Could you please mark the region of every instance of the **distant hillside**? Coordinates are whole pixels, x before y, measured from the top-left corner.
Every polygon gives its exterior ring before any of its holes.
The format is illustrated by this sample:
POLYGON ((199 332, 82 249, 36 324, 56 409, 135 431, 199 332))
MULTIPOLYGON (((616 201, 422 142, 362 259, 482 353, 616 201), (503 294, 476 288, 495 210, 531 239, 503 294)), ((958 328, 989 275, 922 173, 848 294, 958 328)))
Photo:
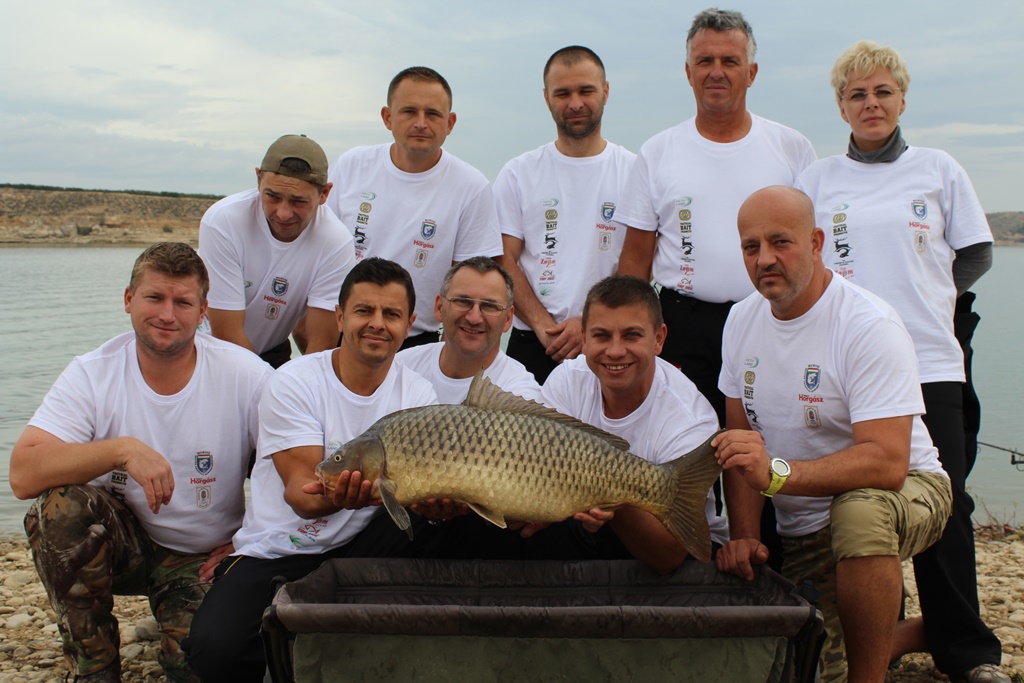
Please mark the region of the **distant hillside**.
POLYGON ((146 245, 159 241, 182 241, 197 244, 200 219, 207 208, 220 198, 212 195, 189 195, 174 193, 119 192, 26 186, 0 185, 0 244, 105 244, 146 245))
MULTIPOLYGON (((0 185, 0 244, 121 244, 136 245, 168 240, 197 243, 199 222, 203 214, 219 197, 211 195, 191 195, 176 193, 148 193, 137 191, 121 192, 21 185, 0 185)), ((1024 245, 1024 212, 1002 212, 987 214, 997 245, 1024 245)))
POLYGON ((987 214, 988 220, 997 244, 1024 245, 1024 212, 999 212, 987 214))

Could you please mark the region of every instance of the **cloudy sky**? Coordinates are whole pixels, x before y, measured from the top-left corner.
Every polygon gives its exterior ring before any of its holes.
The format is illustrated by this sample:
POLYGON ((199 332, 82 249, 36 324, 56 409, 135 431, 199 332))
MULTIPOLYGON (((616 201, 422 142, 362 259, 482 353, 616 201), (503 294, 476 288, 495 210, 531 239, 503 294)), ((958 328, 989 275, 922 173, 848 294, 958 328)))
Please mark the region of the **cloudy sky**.
MULTIPOLYGON (((331 160, 352 146, 390 141, 379 115, 390 77, 406 66, 421 64, 437 68, 452 84, 458 124, 445 147, 493 178, 507 159, 552 139, 555 131, 541 96, 541 69, 550 52, 569 44, 586 44, 606 62, 612 94, 604 118, 604 136, 636 151, 649 136, 694 114, 693 98, 683 71, 685 35, 694 14, 708 6, 705 2, 588 2, 520 0, 516 2, 375 0, 235 1, 223 0, 96 0, 88 2, 2 0, 0 27, 0 182, 108 189, 130 189, 226 194, 248 188, 265 149, 279 134, 303 132, 321 143, 331 160)), ((946 149, 967 169, 987 211, 1024 210, 1024 38, 1024 4, 1019 0, 904 2, 900 1, 742 0, 722 6, 743 11, 755 30, 760 70, 747 102, 751 110, 802 131, 821 157, 844 152, 849 130, 839 117, 827 77, 837 55, 853 41, 868 38, 898 47, 908 62, 912 78, 902 125, 909 144, 946 149)))

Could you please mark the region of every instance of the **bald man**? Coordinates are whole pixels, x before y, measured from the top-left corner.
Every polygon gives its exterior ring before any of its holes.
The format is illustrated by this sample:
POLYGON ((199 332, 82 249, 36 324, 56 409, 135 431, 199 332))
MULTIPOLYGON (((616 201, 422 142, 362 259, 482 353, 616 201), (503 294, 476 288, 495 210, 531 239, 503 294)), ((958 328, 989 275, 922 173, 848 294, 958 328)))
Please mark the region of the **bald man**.
POLYGON ((813 205, 806 195, 789 187, 773 186, 755 192, 742 204, 737 219, 743 260, 756 292, 732 308, 726 323, 719 386, 726 398, 727 431, 714 441, 722 465, 732 539, 715 558, 719 569, 753 579, 753 565, 767 561, 768 550, 760 541, 760 511, 765 497, 773 498, 783 545, 783 572, 794 582, 811 579, 822 596, 818 604, 826 620, 827 639, 821 658, 822 681, 882 681, 892 654, 902 591, 901 561, 921 552, 939 539, 951 507, 951 488, 920 416, 924 411, 913 344, 897 314, 883 300, 835 275, 822 264, 823 231, 815 226, 813 205))

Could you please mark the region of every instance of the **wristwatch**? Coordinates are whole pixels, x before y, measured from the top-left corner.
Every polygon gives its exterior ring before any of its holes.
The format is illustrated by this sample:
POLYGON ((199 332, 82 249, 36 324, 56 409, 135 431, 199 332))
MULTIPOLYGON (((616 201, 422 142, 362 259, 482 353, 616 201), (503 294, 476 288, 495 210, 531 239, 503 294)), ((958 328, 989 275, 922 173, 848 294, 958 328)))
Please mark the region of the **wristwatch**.
POLYGON ((770 498, 779 491, 788 478, 791 472, 791 468, 787 461, 780 458, 772 458, 770 461, 769 474, 770 472, 770 484, 768 488, 760 492, 763 495, 770 498))

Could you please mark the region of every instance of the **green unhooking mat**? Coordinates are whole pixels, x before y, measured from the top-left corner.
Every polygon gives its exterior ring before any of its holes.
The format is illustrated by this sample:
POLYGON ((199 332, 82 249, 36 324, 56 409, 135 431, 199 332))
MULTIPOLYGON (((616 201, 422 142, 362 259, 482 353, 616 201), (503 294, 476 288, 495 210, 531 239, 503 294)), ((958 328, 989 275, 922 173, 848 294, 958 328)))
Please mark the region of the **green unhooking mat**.
POLYGON ((327 562, 301 581, 284 584, 263 616, 263 634, 273 681, 312 683, 332 681, 464 681, 468 683, 643 681, 725 681, 791 683, 813 682, 822 629, 822 617, 783 577, 764 569, 752 583, 716 571, 713 566, 689 561, 671 576, 660 576, 634 561, 556 562, 342 559, 327 562))

